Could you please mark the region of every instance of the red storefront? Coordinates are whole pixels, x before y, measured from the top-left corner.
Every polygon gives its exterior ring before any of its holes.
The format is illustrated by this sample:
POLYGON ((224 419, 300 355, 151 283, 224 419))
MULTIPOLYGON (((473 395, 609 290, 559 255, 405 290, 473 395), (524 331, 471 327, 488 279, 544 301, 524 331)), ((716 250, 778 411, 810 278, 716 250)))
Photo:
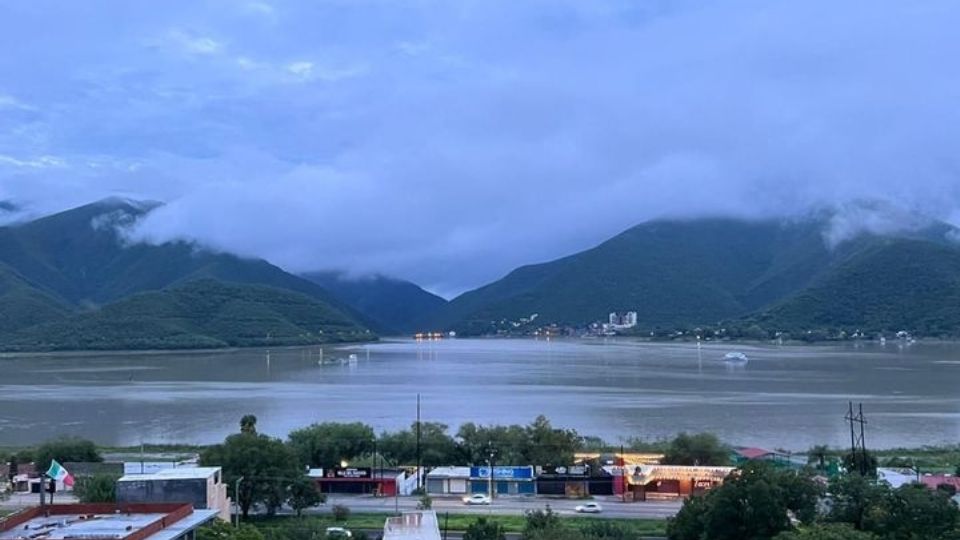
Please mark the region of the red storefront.
POLYGON ((317 484, 318 488, 322 493, 331 494, 360 494, 391 497, 397 495, 398 485, 406 476, 405 471, 396 469, 342 468, 312 469, 308 474, 317 484))

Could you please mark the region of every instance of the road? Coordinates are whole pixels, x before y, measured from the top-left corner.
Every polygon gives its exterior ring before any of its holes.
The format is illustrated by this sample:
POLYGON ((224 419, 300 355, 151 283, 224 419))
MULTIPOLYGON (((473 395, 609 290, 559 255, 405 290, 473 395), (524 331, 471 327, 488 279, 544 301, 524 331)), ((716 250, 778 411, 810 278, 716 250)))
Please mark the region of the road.
MULTIPOLYGON (((432 503, 432 508, 439 514, 446 512, 461 514, 490 515, 521 515, 530 510, 543 509, 548 505, 556 513, 563 516, 575 515, 602 518, 663 519, 676 515, 681 506, 681 501, 656 501, 625 503, 614 497, 598 497, 593 500, 602 504, 604 511, 600 514, 579 514, 573 509, 584 501, 564 499, 553 499, 533 497, 502 497, 495 499, 491 505, 475 506, 465 505, 459 497, 434 497, 432 503)), ((354 512, 392 513, 398 508, 402 511, 415 511, 418 501, 417 497, 377 498, 361 496, 330 496, 324 506, 313 511, 319 513, 326 513, 334 504, 341 504, 348 507, 354 512)))

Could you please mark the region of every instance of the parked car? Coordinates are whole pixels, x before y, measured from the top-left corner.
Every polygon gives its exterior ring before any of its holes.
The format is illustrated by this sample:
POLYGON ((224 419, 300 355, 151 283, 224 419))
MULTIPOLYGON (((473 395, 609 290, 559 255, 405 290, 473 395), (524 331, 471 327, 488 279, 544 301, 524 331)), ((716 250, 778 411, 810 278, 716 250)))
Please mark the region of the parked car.
POLYGON ((480 493, 463 498, 463 502, 468 505, 487 505, 491 504, 491 500, 489 496, 485 494, 478 494, 480 493))
POLYGON ((327 527, 325 537, 328 539, 345 539, 352 538, 352 532, 342 527, 327 527))
POLYGON ((599 513, 603 511, 601 505, 595 502, 589 502, 582 505, 575 506, 575 511, 579 513, 599 513))

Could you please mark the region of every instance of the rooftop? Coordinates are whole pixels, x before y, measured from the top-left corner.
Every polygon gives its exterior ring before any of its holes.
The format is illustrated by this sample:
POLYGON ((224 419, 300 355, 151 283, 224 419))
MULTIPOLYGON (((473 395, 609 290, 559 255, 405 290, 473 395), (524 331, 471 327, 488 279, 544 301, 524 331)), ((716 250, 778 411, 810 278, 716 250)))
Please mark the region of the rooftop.
POLYGON ((221 471, 221 467, 182 467, 161 470, 146 474, 127 474, 119 479, 120 482, 127 481, 173 480, 174 479, 206 479, 221 471))
POLYGON ((172 540, 215 518, 218 513, 214 510, 195 510, 188 504, 136 504, 126 505, 104 504, 69 504, 34 507, 0 520, 0 540, 172 540))
POLYGON ((440 540, 438 521, 434 511, 422 511, 420 512, 408 512, 398 517, 387 518, 384 529, 383 540, 440 540))

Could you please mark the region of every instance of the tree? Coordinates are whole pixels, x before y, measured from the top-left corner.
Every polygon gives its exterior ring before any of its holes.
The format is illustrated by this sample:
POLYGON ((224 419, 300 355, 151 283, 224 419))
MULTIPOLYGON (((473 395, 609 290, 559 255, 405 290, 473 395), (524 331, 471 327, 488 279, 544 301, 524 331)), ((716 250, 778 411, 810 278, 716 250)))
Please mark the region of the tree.
POLYGON ((248 431, 228 436, 223 443, 209 447, 201 453, 200 464, 206 466, 219 466, 223 468, 224 482, 232 486, 241 477, 238 503, 244 517, 248 516, 250 508, 255 504, 263 504, 268 513, 273 513, 286 499, 288 486, 302 477, 303 473, 295 453, 280 440, 248 431))
POLYGON ((257 416, 249 414, 242 417, 240 421, 240 432, 246 434, 257 434, 256 424, 257 422, 257 416))
POLYGON ((102 462, 103 459, 93 442, 85 439, 70 437, 65 437, 41 444, 33 455, 38 472, 44 472, 48 470, 52 460, 55 460, 62 464, 68 462, 102 462))
POLYGON ((668 525, 668 535, 671 540, 699 540, 703 538, 714 540, 752 540, 768 539, 781 532, 791 530, 790 513, 802 521, 809 522, 815 517, 819 490, 818 486, 810 477, 778 469, 765 462, 749 462, 728 477, 724 484, 703 495, 688 499, 677 515, 668 525))
POLYGON ((913 483, 904 485, 892 491, 883 500, 883 505, 880 511, 874 513, 873 518, 866 526, 869 530, 884 538, 900 540, 921 540, 946 538, 948 534, 956 529, 960 518, 960 511, 947 495, 937 490, 930 490, 921 484, 913 483))
POLYGON ((524 462, 527 443, 527 434, 524 428, 518 425, 502 426, 481 426, 471 423, 464 423, 456 433, 465 461, 469 464, 483 464, 487 462, 492 450, 496 463, 507 464, 520 464, 524 462))
POLYGON ((864 474, 871 477, 876 477, 878 464, 877 458, 871 453, 867 451, 856 451, 844 455, 843 464, 848 472, 854 472, 860 474, 864 474))
POLYGON ((352 423, 344 423, 327 422, 315 424, 289 433, 289 443, 296 451, 301 462, 312 467, 338 467, 342 461, 349 461, 373 450, 375 434, 370 426, 358 422, 352 423))
POLYGON ((302 516, 302 512, 304 509, 318 506, 326 501, 326 495, 321 493, 313 480, 305 477, 301 477, 292 481, 288 488, 287 504, 293 509, 298 517, 302 516))
POLYGON ((526 435, 527 439, 523 463, 541 465, 569 465, 573 464, 575 452, 581 448, 582 440, 575 430, 553 428, 546 416, 540 415, 526 428, 526 435))
POLYGON ((715 435, 708 433, 693 434, 681 433, 670 442, 661 463, 672 465, 691 465, 714 466, 728 465, 730 461, 730 448, 723 444, 715 435))
POLYGON ((562 528, 559 516, 547 505, 544 510, 534 510, 525 512, 525 523, 521 538, 523 540, 529 540, 543 538, 551 538, 551 535, 557 536, 562 528))
POLYGON ((118 477, 114 475, 106 474, 98 474, 93 476, 78 478, 74 487, 74 494, 81 503, 107 503, 116 502, 116 484, 118 477))
POLYGON ((505 540, 505 531, 501 525, 484 517, 480 517, 468 526, 463 536, 463 540, 505 540))
MULTIPOLYGON (((463 457, 455 440, 447 432, 448 426, 442 423, 426 422, 420 422, 421 440, 421 465, 431 467, 463 463, 463 457)), ((404 465, 412 465, 417 463, 416 447, 416 421, 409 429, 395 432, 384 432, 381 436, 378 443, 381 453, 389 460, 394 463, 404 465)))
POLYGON ((810 448, 808 452, 808 464, 814 464, 818 470, 822 471, 826 469, 826 462, 830 454, 829 447, 825 445, 817 445, 810 448))
POLYGON ((819 524, 808 527, 804 527, 796 531, 789 531, 781 533, 774 537, 774 540, 877 540, 878 537, 870 533, 856 530, 850 524, 819 524))
POLYGON ((264 540, 264 536, 255 526, 247 524, 242 524, 237 528, 221 520, 214 520, 213 522, 197 529, 196 536, 197 540, 264 540))

